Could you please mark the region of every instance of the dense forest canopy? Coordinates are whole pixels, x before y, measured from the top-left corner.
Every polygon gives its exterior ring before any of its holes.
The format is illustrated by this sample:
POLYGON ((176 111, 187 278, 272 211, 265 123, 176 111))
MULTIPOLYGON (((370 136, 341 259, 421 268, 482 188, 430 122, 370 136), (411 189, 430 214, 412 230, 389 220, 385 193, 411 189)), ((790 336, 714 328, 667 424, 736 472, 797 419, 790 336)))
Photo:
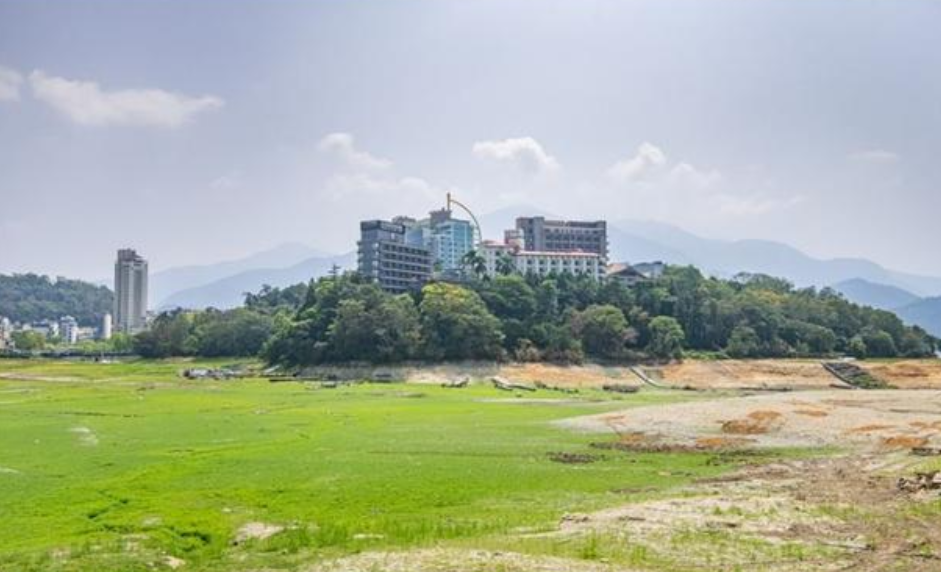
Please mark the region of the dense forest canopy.
POLYGON ((12 275, 0 275, 0 316, 4 316, 15 322, 34 322, 47 319, 55 320, 68 315, 72 316, 83 326, 98 326, 103 315, 112 311, 113 297, 111 290, 104 286, 97 286, 83 281, 60 278, 53 280, 48 277, 34 274, 14 274, 12 275))
POLYGON ((850 355, 860 357, 933 356, 938 341, 919 328, 907 326, 893 313, 852 304, 831 289, 796 289, 785 280, 759 275, 742 275, 731 281, 706 277, 693 267, 671 267, 661 277, 629 287, 618 281, 596 282, 584 277, 561 275, 544 278, 511 274, 465 284, 431 283, 415 294, 392 295, 354 274, 323 278, 311 284, 301 308, 287 320, 282 314, 262 352, 269 361, 293 366, 344 361, 395 362, 405 360, 509 359, 577 362, 587 357, 606 360, 675 359, 692 350, 739 358, 850 355))
POLYGON ((618 362, 679 359, 689 351, 733 358, 854 356, 859 357, 920 357, 933 355, 939 342, 919 328, 907 326, 893 313, 852 304, 831 289, 796 289, 785 280, 759 275, 741 275, 732 280, 708 278, 692 267, 669 267, 661 277, 628 287, 618 280, 599 282, 567 274, 541 278, 510 273, 465 284, 434 282, 413 293, 393 295, 353 272, 283 288, 264 287, 260 292, 246 295, 244 307, 232 310, 172 311, 159 315, 149 330, 135 337, 134 350, 147 357, 186 356, 262 356, 269 362, 293 367, 354 361, 392 363, 410 360, 444 361, 465 359, 576 362, 588 359, 618 362))
POLYGON ((246 293, 244 307, 224 311, 213 309, 198 311, 178 309, 162 313, 156 317, 148 330, 134 337, 134 352, 146 357, 195 356, 211 357, 234 356, 257 356, 272 334, 277 321, 287 322, 308 296, 308 284, 301 283, 282 289, 266 285, 257 293, 246 293))

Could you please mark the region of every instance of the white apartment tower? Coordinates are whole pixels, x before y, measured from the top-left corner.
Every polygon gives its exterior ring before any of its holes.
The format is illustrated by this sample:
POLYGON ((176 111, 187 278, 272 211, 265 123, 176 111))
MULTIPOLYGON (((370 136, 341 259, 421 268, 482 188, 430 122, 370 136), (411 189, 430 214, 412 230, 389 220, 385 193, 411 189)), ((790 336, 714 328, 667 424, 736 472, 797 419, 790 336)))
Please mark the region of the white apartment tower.
POLYGON ((148 291, 148 265, 146 260, 140 256, 132 249, 120 249, 117 254, 117 259, 115 263, 114 294, 114 318, 116 331, 131 334, 139 332, 145 328, 146 322, 148 291))

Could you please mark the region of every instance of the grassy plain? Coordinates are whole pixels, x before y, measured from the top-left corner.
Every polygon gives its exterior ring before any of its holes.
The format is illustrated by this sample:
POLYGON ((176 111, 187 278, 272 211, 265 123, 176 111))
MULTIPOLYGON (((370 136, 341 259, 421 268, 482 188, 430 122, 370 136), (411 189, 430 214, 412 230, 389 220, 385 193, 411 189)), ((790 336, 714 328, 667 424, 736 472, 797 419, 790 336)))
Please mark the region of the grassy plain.
MULTIPOLYGON (((300 569, 316 560, 367 550, 491 542, 513 531, 551 529, 565 513, 598 509, 726 471, 735 461, 708 453, 604 453, 592 463, 565 464, 551 459, 553 453, 601 454, 588 444, 600 438, 552 427, 551 420, 688 398, 689 393, 649 391, 623 396, 587 391, 572 395, 544 391, 519 397, 484 386, 450 389, 430 385, 366 384, 329 389, 255 379, 232 381, 189 381, 178 378, 179 370, 193 363, 141 361, 119 364, 0 360, 0 571, 150 570, 185 561, 186 570, 300 569), (280 525, 286 530, 267 538, 236 542, 239 529, 252 522, 280 525)), ((536 550, 556 551, 538 542, 536 550)))

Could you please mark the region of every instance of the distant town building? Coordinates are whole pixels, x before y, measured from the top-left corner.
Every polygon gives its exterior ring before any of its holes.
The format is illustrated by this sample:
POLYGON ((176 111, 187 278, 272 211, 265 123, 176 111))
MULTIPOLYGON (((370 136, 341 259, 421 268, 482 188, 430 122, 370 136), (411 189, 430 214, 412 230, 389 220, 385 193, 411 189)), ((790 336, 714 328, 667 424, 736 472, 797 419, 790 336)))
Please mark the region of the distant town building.
POLYGON ((118 331, 124 333, 137 333, 146 327, 148 288, 148 262, 131 249, 120 249, 115 264, 114 291, 114 315, 115 325, 118 331))
POLYGON ((12 337, 13 326, 9 319, 5 317, 0 317, 0 350, 5 350, 10 346, 12 337))
POLYGON ((645 262, 632 265, 625 263, 614 263, 607 266, 606 273, 606 278, 610 280, 618 280, 629 286, 633 286, 639 283, 658 278, 662 275, 666 265, 662 262, 645 262))
POLYGON ((509 262, 515 271, 521 274, 533 274, 540 276, 567 274, 588 276, 595 280, 599 280, 604 276, 605 265, 601 256, 597 253, 577 251, 562 252, 534 251, 521 249, 518 243, 510 242, 499 243, 486 240, 481 246, 480 251, 485 263, 487 276, 493 277, 499 275, 504 268, 501 260, 509 262))
POLYGON ((107 340, 111 339, 112 335, 112 315, 109 313, 105 313, 102 318, 101 325, 99 333, 99 338, 103 340, 107 340))
POLYGON ((63 343, 70 345, 77 343, 79 339, 79 326, 77 320, 71 316, 65 316, 59 319, 59 334, 63 343))
POLYGON ((554 252, 568 252, 579 251, 598 254, 605 262, 608 256, 608 247, 606 225, 606 221, 582 221, 548 220, 540 216, 534 217, 521 217, 516 219, 516 228, 522 236, 524 250, 529 251, 554 252))
POLYGON ((379 220, 363 221, 360 225, 361 236, 358 245, 358 270, 361 275, 371 278, 384 290, 397 293, 417 289, 431 278, 433 266, 432 251, 424 244, 423 233, 416 231, 409 221, 401 218, 394 222, 379 220))
POLYGON ((47 320, 41 320, 31 324, 23 324, 20 328, 21 331, 31 331, 39 334, 47 338, 55 338, 59 336, 60 332, 60 325, 57 321, 47 320))
POLYGON ((453 274, 461 271, 464 256, 474 248, 475 240, 475 231, 473 225, 467 220, 454 218, 451 210, 442 209, 429 212, 429 217, 421 220, 403 216, 393 218, 392 222, 405 226, 405 243, 415 245, 421 245, 428 249, 432 255, 434 272, 441 274, 453 274))
POLYGON ((661 261, 655 261, 653 262, 645 262, 634 264, 633 267, 648 279, 655 279, 662 276, 667 265, 661 261))

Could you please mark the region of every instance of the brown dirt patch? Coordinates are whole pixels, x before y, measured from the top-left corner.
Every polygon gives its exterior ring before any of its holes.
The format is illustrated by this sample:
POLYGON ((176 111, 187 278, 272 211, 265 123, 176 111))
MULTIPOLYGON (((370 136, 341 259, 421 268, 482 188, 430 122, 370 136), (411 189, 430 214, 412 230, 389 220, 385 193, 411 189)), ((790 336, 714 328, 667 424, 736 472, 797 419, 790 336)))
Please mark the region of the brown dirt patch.
POLYGON ((847 432, 849 434, 859 434, 876 432, 883 431, 896 428, 896 425, 878 424, 867 424, 852 429, 847 432))
POLYGON ((780 412, 768 410, 758 410, 750 413, 743 419, 730 420, 722 422, 721 429, 723 433, 737 435, 756 435, 769 433, 779 427, 783 422, 782 415, 780 412))
POLYGON ((815 417, 819 418, 826 417, 830 414, 827 411, 814 409, 799 409, 794 411, 795 414, 802 415, 810 417, 815 417))
POLYGON ((901 435, 896 435, 883 438, 881 442, 882 447, 888 449, 909 449, 925 447, 929 442, 926 437, 901 435))
POLYGON ((706 449, 731 449, 740 448, 755 443, 753 439, 742 437, 703 437, 696 440, 696 445, 701 448, 706 449))
POLYGON ((827 388, 837 379, 825 370, 820 362, 812 360, 783 359, 781 360, 720 360, 716 361, 690 360, 657 368, 646 368, 648 375, 666 385, 677 387, 687 387, 695 389, 743 389, 827 388))
POLYGON ((941 360, 935 359, 920 359, 916 360, 904 360, 884 362, 860 362, 864 367, 875 376, 898 388, 907 389, 936 389, 941 388, 941 360))

